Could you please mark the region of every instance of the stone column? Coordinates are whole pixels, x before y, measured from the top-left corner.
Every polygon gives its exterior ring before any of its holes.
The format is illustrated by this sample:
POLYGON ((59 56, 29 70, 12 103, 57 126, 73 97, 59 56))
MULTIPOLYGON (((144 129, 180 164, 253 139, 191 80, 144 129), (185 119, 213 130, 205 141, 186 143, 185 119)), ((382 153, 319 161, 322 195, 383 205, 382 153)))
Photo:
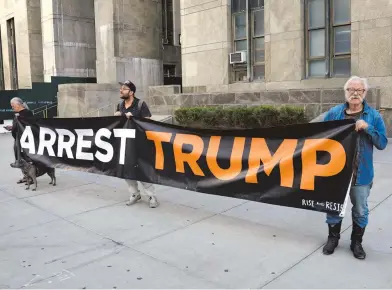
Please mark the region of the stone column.
POLYGON ((148 87, 163 84, 162 51, 161 28, 162 27, 161 0, 147 0, 143 1, 127 0, 95 0, 95 14, 96 36, 97 58, 96 64, 97 68, 97 77, 98 83, 114 83, 129 79, 133 81, 137 87, 139 92, 148 92, 148 87))
POLYGON ((6 89, 11 89, 11 74, 9 56, 7 20, 14 18, 15 30, 16 56, 18 76, 18 88, 31 88, 33 82, 43 82, 43 76, 42 42, 40 13, 40 0, 22 0, 13 2, 4 0, 0 2, 1 9, 0 14, 1 38, 2 42, 3 62, 5 85, 6 89))
POLYGON ((41 0, 41 14, 43 41, 44 61, 44 74, 46 83, 50 81, 51 76, 86 77, 95 77, 95 62, 96 58, 95 39, 94 10, 94 0, 41 0))
POLYGON ((2 53, 3 67, 4 81, 4 85, 6 90, 11 90, 11 78, 10 69, 11 65, 9 59, 8 34, 7 36, 7 21, 10 17, 14 16, 13 11, 15 5, 6 0, 0 0, 0 7, 2 8, 0 11, 0 29, 1 39, 2 53))
MULTIPOLYGON (((42 40, 41 17, 40 0, 27 0, 25 8, 19 11, 27 11, 26 15, 18 21, 16 25, 17 29, 17 45, 20 44, 17 48, 19 83, 20 87, 31 87, 32 82, 44 82, 43 65, 43 53, 42 40), (27 34, 28 37, 22 39, 27 41, 26 45, 24 44, 18 43, 18 39, 22 36, 27 34), (22 22, 27 27, 17 25, 22 22), (23 54, 26 49, 27 55, 23 54), (25 61, 22 59, 26 57, 25 61)), ((18 14, 20 12, 14 11, 18 14)))
POLYGON ((181 24, 181 10, 180 1, 176 1, 174 0, 173 3, 173 28, 174 38, 173 36, 174 42, 174 46, 179 46, 180 44, 181 24))

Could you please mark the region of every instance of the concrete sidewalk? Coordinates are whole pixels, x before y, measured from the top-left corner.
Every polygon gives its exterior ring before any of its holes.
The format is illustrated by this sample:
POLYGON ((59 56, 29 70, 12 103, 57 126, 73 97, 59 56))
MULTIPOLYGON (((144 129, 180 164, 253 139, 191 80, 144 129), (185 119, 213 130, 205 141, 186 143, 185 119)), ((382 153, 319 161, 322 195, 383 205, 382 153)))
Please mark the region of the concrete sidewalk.
POLYGON ((151 210, 145 201, 128 208, 124 203, 128 196, 125 182, 119 179, 77 172, 57 171, 58 186, 54 187, 48 184, 50 180, 49 176, 39 177, 38 192, 27 191, 15 181, 21 176, 18 170, 10 168, 9 163, 13 162, 12 137, 4 133, 0 138, 0 170, 0 288, 275 288, 392 288, 392 282, 392 148, 380 152, 376 150, 376 178, 369 202, 371 208, 370 223, 364 238, 364 247, 368 255, 365 261, 355 259, 349 249, 349 239, 351 231, 350 204, 344 223, 344 233, 339 247, 333 256, 325 256, 320 252, 328 234, 324 214, 192 192, 159 186, 157 193, 162 206, 151 210))

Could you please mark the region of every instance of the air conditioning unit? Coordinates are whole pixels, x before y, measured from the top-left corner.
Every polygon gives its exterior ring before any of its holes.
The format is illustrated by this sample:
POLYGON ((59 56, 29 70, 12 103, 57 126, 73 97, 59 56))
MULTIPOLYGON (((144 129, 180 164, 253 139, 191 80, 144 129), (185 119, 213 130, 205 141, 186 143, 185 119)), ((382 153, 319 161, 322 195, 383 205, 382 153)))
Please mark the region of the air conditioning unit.
POLYGON ((229 57, 230 61, 230 64, 237 64, 246 63, 247 61, 247 56, 246 51, 238 51, 240 52, 230 53, 229 57))

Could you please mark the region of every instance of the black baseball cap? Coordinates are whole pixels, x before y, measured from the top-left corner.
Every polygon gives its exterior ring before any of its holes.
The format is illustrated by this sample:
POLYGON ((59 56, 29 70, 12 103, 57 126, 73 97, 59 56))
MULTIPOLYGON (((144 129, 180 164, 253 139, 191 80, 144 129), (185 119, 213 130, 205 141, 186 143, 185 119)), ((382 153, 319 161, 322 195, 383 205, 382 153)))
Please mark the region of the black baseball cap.
POLYGON ((136 86, 129 80, 128 80, 124 82, 119 82, 120 85, 123 85, 128 87, 132 92, 136 93, 136 86))

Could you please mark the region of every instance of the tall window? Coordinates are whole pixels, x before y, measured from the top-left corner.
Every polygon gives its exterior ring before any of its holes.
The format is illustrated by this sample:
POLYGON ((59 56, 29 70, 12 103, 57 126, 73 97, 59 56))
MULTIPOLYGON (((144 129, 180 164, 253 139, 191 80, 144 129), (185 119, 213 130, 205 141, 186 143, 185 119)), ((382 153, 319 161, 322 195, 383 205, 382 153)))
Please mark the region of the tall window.
POLYGON ((15 90, 18 89, 18 78, 17 63, 16 52, 15 33, 15 29, 14 18, 10 18, 12 19, 7 20, 8 41, 9 55, 10 64, 11 80, 11 89, 15 90))
POLYGON ((162 3, 162 14, 163 12, 162 18, 163 24, 162 22, 163 34, 163 43, 166 44, 173 45, 174 41, 173 32, 174 28, 173 27, 173 20, 174 22, 173 15, 173 0, 163 0, 162 3))
POLYGON ((306 44, 307 66, 307 77, 330 77, 349 76, 351 73, 351 17, 350 0, 307 0, 305 8, 306 10, 306 44))
POLYGON ((264 45, 264 0, 232 0, 232 12, 233 34, 233 52, 246 51, 247 53, 247 64, 237 65, 233 66, 234 74, 234 81, 255 80, 260 80, 264 79, 265 72, 264 45))
POLYGON ((0 90, 5 90, 4 74, 3 69, 3 60, 2 47, 1 30, 1 26, 0 29, 0 90))
POLYGON ((265 57, 264 34, 264 11, 263 4, 261 0, 257 1, 253 0, 251 3, 251 7, 252 31, 253 65, 253 80, 260 80, 264 79, 265 73, 265 57))

